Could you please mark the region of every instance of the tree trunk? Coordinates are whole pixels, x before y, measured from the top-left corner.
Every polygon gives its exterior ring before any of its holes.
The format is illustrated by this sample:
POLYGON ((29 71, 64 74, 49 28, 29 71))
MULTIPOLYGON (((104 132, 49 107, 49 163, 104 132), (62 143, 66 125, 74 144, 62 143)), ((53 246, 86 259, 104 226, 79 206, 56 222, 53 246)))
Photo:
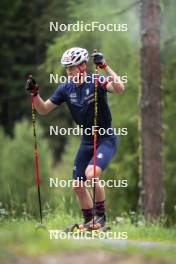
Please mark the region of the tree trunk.
POLYGON ((160 0, 142 0, 141 11, 141 40, 142 44, 141 51, 141 82, 142 88, 140 101, 141 119, 141 143, 142 147, 141 160, 141 184, 142 182, 141 195, 142 209, 145 217, 149 219, 158 217, 162 211, 163 188, 162 177, 163 172, 162 165, 162 140, 161 136, 162 130, 161 113, 161 109, 160 66, 160 0))

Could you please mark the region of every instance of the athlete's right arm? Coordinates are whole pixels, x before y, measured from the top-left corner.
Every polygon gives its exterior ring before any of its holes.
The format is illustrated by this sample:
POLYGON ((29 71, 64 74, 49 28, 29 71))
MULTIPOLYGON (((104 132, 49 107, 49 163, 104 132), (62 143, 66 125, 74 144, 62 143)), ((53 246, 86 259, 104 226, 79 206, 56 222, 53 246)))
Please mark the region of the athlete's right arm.
POLYGON ((45 101, 40 97, 39 92, 39 87, 35 80, 32 76, 33 75, 29 75, 29 76, 26 82, 25 87, 26 91, 30 93, 32 97, 33 95, 34 97, 34 104, 36 109, 39 114, 44 115, 48 114, 49 112, 53 110, 56 106, 54 103, 52 103, 50 99, 49 99, 45 101))
POLYGON ((41 98, 39 94, 35 96, 34 99, 34 104, 36 109, 39 114, 44 115, 48 114, 51 111, 57 106, 51 102, 50 99, 49 99, 45 101, 41 98))

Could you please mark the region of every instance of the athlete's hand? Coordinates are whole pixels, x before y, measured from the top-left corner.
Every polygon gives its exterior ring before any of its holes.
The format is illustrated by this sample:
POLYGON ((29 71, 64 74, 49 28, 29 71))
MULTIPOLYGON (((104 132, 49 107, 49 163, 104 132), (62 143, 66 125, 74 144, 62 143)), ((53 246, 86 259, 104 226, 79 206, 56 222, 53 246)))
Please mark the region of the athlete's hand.
POLYGON ((32 95, 36 96, 38 94, 39 88, 38 84, 36 82, 33 78, 32 75, 29 75, 29 76, 26 82, 25 87, 26 91, 27 91, 32 95))
POLYGON ((95 64, 99 66, 99 68, 103 69, 106 68, 107 65, 104 58, 103 54, 99 52, 95 49, 91 56, 93 57, 93 60, 95 64))

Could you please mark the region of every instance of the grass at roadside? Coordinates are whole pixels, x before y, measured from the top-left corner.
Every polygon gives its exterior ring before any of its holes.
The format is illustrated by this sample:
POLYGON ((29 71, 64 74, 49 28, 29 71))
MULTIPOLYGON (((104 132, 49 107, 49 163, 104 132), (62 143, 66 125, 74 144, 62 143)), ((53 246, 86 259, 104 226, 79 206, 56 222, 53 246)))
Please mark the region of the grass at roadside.
MULTIPOLYGON (((50 240, 48 230, 35 230, 36 222, 27 220, 13 219, 15 220, 2 220, 0 227, 0 259, 6 259, 11 258, 14 256, 21 256, 25 255, 32 256, 38 256, 46 253, 49 254, 73 250, 83 250, 99 248, 112 251, 121 252, 127 254, 140 254, 158 259, 167 259, 171 260, 176 258, 176 248, 168 247, 162 247, 148 248, 145 246, 144 248, 136 246, 116 247, 113 243, 113 245, 106 243, 99 239, 85 241, 71 240, 50 240)), ((127 232, 129 240, 151 241, 176 244, 176 228, 171 228, 167 229, 157 224, 144 225, 136 227, 127 220, 123 224, 119 225, 110 224, 112 227, 112 232, 127 232)), ((44 220, 44 223, 48 229, 63 229, 67 226, 73 223, 73 217, 70 215, 56 214, 47 216, 44 220)), ((79 218, 74 219, 75 222, 80 222, 79 218)))

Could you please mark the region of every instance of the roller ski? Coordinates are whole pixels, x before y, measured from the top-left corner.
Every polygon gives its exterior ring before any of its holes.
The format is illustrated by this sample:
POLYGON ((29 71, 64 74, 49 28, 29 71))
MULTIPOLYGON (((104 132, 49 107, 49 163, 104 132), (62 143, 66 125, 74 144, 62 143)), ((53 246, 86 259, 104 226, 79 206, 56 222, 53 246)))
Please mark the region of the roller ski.
POLYGON ((66 228, 65 232, 69 232, 73 233, 78 232, 78 233, 85 232, 106 232, 112 229, 110 227, 105 225, 106 223, 106 219, 105 215, 103 216, 95 216, 94 220, 94 222, 92 218, 92 220, 86 223, 80 224, 74 224, 66 228))
POLYGON ((99 233, 100 232, 106 232, 112 229, 108 226, 106 226, 106 216, 104 215, 100 216, 95 216, 93 221, 93 219, 92 218, 91 222, 88 223, 87 227, 87 231, 90 231, 95 233, 95 232, 99 233))

